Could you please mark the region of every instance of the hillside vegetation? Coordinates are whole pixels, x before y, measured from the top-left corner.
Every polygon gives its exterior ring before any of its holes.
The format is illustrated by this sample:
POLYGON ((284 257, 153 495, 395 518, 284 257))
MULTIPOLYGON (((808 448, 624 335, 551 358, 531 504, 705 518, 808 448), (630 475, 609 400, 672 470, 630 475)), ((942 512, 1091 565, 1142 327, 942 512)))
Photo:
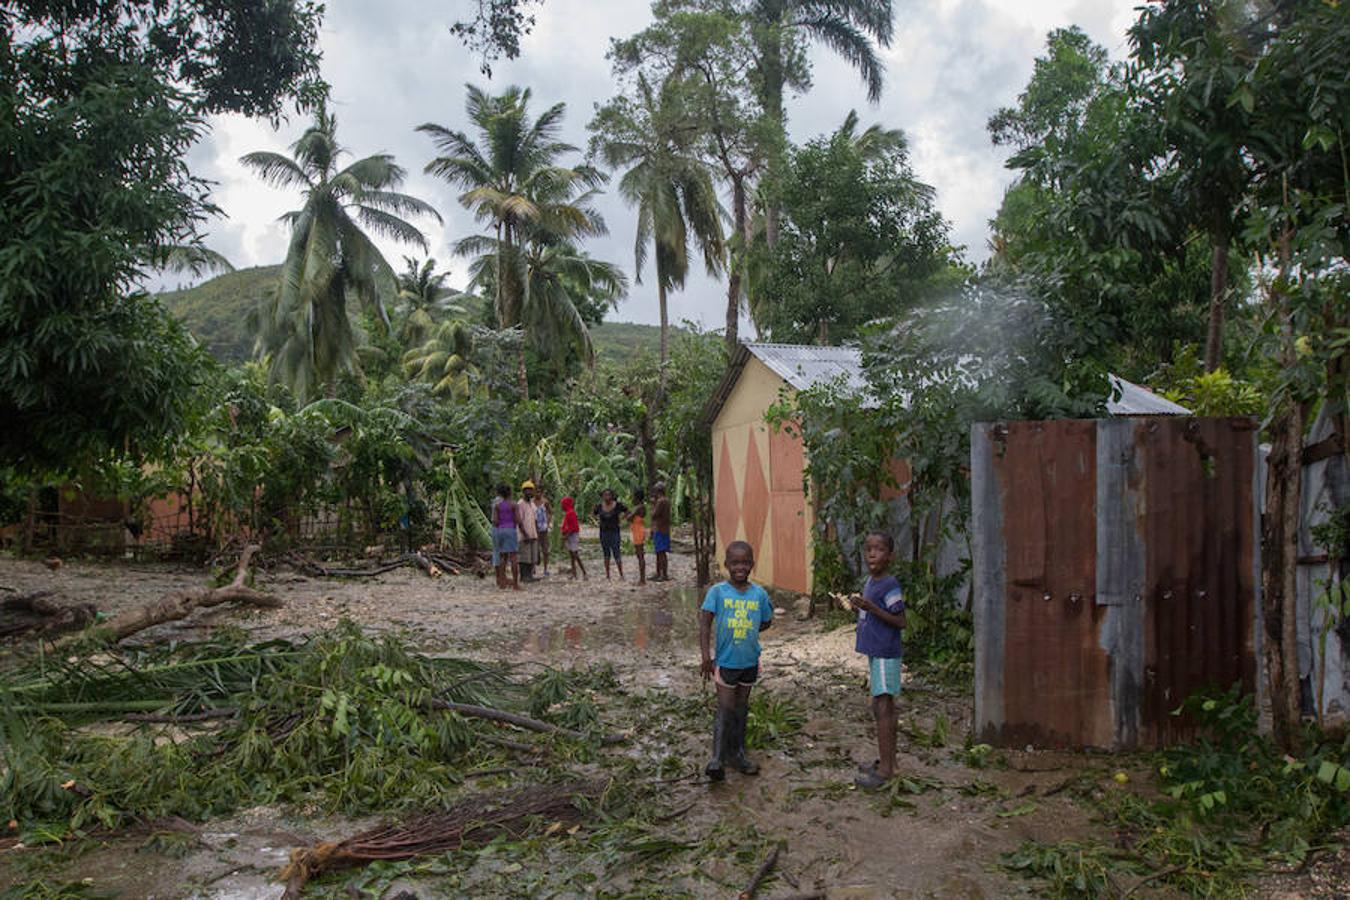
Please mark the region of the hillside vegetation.
POLYGON ((221 362, 235 362, 251 358, 254 338, 247 325, 248 314, 274 291, 281 269, 280 264, 243 269, 223 274, 192 288, 162 293, 160 298, 170 313, 183 322, 191 333, 221 362))
MULTIPOLYGON (((185 324, 191 333, 221 362, 234 362, 250 359, 253 349, 253 336, 247 325, 248 313, 274 290, 282 266, 273 265, 249 268, 223 274, 192 288, 165 292, 159 295, 169 312, 185 324)), ((622 363, 643 350, 655 356, 659 350, 659 330, 656 326, 622 322, 605 322, 590 329, 598 358, 622 363)))

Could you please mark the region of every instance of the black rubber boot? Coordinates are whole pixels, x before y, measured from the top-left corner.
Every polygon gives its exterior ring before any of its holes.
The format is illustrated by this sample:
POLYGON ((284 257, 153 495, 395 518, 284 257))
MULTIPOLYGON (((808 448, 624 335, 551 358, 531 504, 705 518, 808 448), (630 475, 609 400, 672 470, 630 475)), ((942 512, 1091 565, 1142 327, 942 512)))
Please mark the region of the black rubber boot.
POLYGON ((722 781, 725 777, 724 760, 727 744, 730 715, 719 704, 715 717, 712 744, 712 756, 705 768, 705 775, 713 781, 722 781))
POLYGON ((732 712, 731 741, 728 760, 737 770, 746 775, 757 775, 761 768, 748 758, 745 751, 745 743, 748 715, 748 706, 738 708, 732 712))

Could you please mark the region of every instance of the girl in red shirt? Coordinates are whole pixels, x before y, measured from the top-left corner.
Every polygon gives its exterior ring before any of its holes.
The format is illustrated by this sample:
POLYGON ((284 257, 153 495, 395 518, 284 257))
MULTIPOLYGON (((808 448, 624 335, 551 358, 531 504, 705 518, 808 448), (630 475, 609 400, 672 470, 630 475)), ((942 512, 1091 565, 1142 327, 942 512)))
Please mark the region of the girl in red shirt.
POLYGON ((575 511, 575 504, 572 497, 568 496, 561 499, 561 504, 564 514, 560 530, 571 559, 571 577, 574 581, 579 567, 583 579, 588 581, 588 576, 581 558, 579 539, 580 526, 578 517, 575 511))

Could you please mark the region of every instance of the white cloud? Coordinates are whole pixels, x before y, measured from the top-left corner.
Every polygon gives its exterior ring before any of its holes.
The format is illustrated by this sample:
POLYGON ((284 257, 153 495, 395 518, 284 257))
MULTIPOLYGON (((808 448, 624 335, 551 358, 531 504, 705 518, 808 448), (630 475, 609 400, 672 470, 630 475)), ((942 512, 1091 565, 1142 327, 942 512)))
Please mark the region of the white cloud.
MULTIPOLYGON (((424 121, 465 129, 463 83, 530 86, 536 111, 561 100, 569 105, 563 138, 584 148, 593 107, 615 90, 605 55, 611 38, 630 35, 651 20, 647 4, 638 0, 545 0, 519 60, 497 62, 491 83, 478 72, 478 61, 447 30, 463 4, 429 6, 417 0, 388 0, 379 4, 334 0, 321 35, 325 77, 330 81, 340 141, 358 155, 389 152, 409 171, 403 190, 434 203, 445 222, 420 221, 434 256, 462 280, 463 262, 451 256, 452 241, 476 229, 474 221, 456 202, 456 189, 421 172, 434 153, 430 140, 413 129, 424 121)), ((870 107, 856 73, 824 50, 813 51, 814 87, 807 95, 789 100, 790 131, 797 141, 834 129, 849 108, 857 108, 865 124, 875 121, 907 131, 918 176, 937 187, 940 207, 973 260, 986 256, 987 224, 1012 176, 1003 166, 1004 154, 988 142, 984 124, 993 111, 1016 100, 1050 29, 1077 24, 1118 58, 1128 52, 1125 30, 1133 20, 1133 0, 939 0, 896 4, 896 40, 886 52, 887 86, 880 104, 870 107)), ((276 216, 298 204, 298 193, 266 186, 237 162, 240 155, 259 148, 285 152, 307 123, 295 118, 276 132, 263 123, 232 116, 214 119, 210 136, 190 155, 195 173, 219 182, 212 197, 226 215, 208 226, 207 243, 240 267, 276 263, 284 256, 286 235, 276 216)), ((672 299, 672 315, 719 328, 724 322, 725 287, 693 272, 687 290, 672 299)), ((612 192, 599 202, 612 233, 589 246, 594 255, 617 262, 632 274, 632 214, 612 192)), ((656 322, 656 299, 649 285, 636 285, 614 318, 631 321, 656 322)), ((402 254, 422 255, 419 250, 382 241, 382 248, 398 269, 402 254)))

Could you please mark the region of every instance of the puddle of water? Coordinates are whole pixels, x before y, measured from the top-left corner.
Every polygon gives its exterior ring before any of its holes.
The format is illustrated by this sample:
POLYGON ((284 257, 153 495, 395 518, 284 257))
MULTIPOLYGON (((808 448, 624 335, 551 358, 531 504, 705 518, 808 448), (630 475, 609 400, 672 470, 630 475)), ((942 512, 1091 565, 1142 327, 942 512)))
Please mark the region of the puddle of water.
POLYGON ((604 647, 629 646, 641 650, 669 647, 697 646, 697 612, 703 596, 701 589, 689 587, 673 587, 660 599, 645 599, 609 612, 593 623, 574 623, 548 626, 527 631, 520 646, 525 652, 541 655, 564 654, 571 651, 604 647))

